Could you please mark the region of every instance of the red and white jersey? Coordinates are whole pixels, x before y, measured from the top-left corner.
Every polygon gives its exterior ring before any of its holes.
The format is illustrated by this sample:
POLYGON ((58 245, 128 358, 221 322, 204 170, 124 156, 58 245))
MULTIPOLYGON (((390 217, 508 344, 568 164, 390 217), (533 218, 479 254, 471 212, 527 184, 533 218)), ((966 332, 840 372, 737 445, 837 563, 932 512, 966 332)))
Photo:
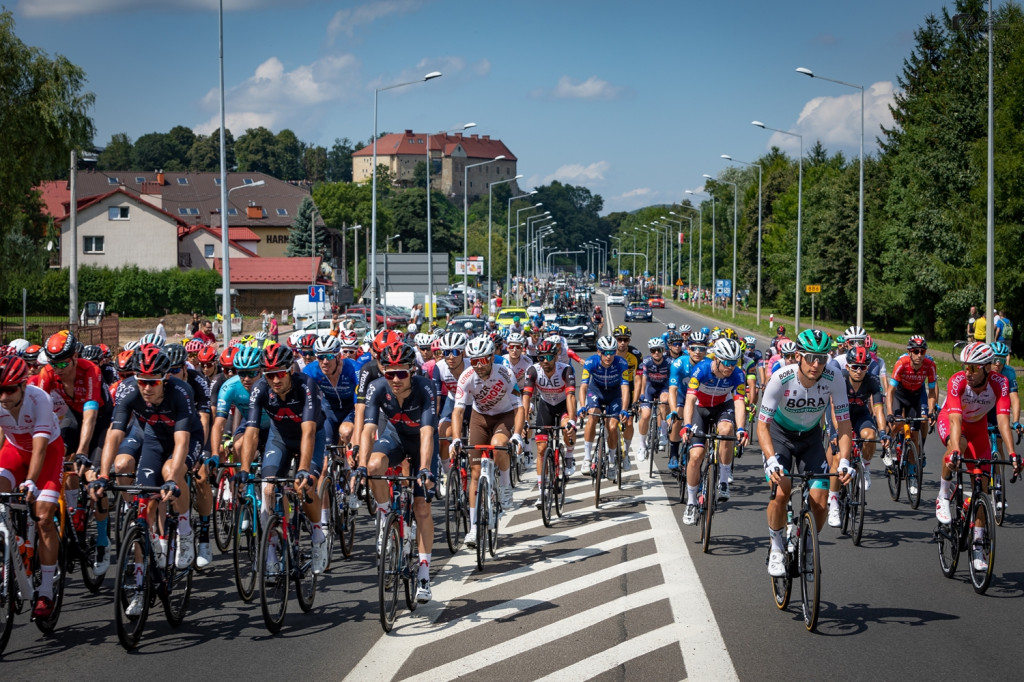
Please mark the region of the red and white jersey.
POLYGON ((539 363, 533 365, 527 370, 523 387, 523 392, 529 396, 536 392, 542 401, 551 405, 558 405, 564 402, 569 394, 575 391, 575 376, 572 367, 557 361, 551 376, 547 375, 539 363))
POLYGON ((18 449, 27 452, 32 453, 32 442, 35 437, 45 436, 51 443, 60 436, 60 429, 50 396, 47 392, 34 385, 26 385, 23 402, 17 419, 8 411, 0 406, 0 427, 3 431, 5 439, 18 449))
POLYGON ((988 413, 994 406, 997 414, 1010 414, 1009 383, 1002 374, 990 372, 986 381, 979 390, 974 389, 969 383, 965 372, 961 371, 953 375, 948 382, 946 399, 941 411, 951 414, 961 414, 964 422, 976 422, 986 419, 988 413))
POLYGON ((513 370, 518 384, 521 389, 524 385, 525 377, 527 370, 533 365, 525 353, 520 355, 519 361, 515 363, 512 362, 511 358, 507 353, 504 357, 508 362, 508 366, 513 370))
POLYGON ((441 385, 441 394, 454 400, 456 396, 457 385, 462 374, 469 369, 469 364, 463 355, 463 365, 461 370, 457 370, 457 374, 453 372, 444 358, 436 362, 434 371, 439 377, 441 385))
POLYGON ((522 405, 514 375, 509 366, 493 364, 488 378, 481 379, 473 367, 468 369, 460 376, 455 394, 455 406, 464 408, 471 404, 476 412, 488 415, 500 415, 518 409, 522 405))

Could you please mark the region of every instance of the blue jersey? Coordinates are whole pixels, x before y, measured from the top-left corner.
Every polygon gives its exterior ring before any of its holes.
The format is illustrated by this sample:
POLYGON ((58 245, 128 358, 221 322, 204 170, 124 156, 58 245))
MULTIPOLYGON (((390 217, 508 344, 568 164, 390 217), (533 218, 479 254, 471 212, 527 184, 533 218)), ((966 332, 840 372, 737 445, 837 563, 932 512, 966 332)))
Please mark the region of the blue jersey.
POLYGON ((704 407, 710 407, 719 405, 736 396, 744 396, 746 391, 745 374, 739 367, 734 367, 729 376, 723 379, 715 375, 712 368, 712 360, 708 358, 702 361, 692 370, 688 384, 687 395, 695 394, 697 398, 697 405, 704 407))
POLYGON ((346 411, 354 406, 356 389, 358 381, 355 363, 352 359, 344 358, 337 385, 333 384, 323 372, 318 361, 306 365, 303 369, 303 373, 313 379, 319 388, 324 401, 329 408, 338 412, 346 411))
POLYGON ((692 365, 691 360, 688 354, 684 354, 672 361, 670 368, 669 379, 669 386, 685 387, 690 374, 692 371, 692 365))
POLYGON ((585 383, 602 391, 606 391, 624 385, 629 386, 631 382, 629 365, 626 359, 616 355, 611 365, 607 367, 601 364, 601 355, 593 355, 584 362, 581 384, 585 383))
POLYGON ((1018 392, 1018 387, 1015 369, 1008 365, 1004 365, 1001 373, 1007 380, 1009 384, 1009 390, 1011 393, 1018 392))
POLYGON ((654 362, 653 357, 648 356, 641 362, 638 373, 646 377, 648 386, 652 386, 658 389, 665 388, 668 384, 671 365, 668 359, 663 356, 661 363, 654 362))
MULTIPOLYGON (((250 394, 245 388, 238 376, 234 376, 223 383, 218 394, 216 406, 216 417, 229 418, 232 406, 243 415, 247 414, 250 401, 250 394)), ((270 422, 269 416, 264 413, 260 421, 260 429, 269 428, 270 422)))

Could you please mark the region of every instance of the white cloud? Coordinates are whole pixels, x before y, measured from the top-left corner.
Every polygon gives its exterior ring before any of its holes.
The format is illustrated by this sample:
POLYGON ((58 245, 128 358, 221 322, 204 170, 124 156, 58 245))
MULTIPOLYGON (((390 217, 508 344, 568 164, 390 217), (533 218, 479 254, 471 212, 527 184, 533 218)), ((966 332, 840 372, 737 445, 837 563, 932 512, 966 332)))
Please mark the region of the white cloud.
POLYGON ((332 18, 327 28, 328 39, 332 42, 342 35, 353 38, 355 34, 355 29, 391 15, 401 15, 416 11, 422 4, 421 0, 384 0, 379 2, 374 2, 349 9, 339 10, 332 18))
POLYGON ((653 190, 649 188, 638 188, 624 193, 618 198, 623 199, 648 196, 652 194, 653 190))
POLYGON ((610 168, 610 163, 606 161, 599 161, 586 166, 579 164, 570 164, 561 166, 553 173, 539 180, 530 177, 529 184, 534 186, 550 184, 554 180, 567 184, 584 184, 605 180, 605 174, 610 168))
MULTIPOLYGON (((848 94, 813 98, 807 102, 799 116, 793 131, 803 135, 805 152, 818 140, 831 151, 841 148, 845 150, 858 150, 860 142, 860 92, 852 91, 848 94)), ((888 107, 894 100, 895 87, 891 81, 881 81, 868 86, 864 93, 864 137, 866 153, 873 148, 875 139, 880 133, 880 126, 891 127, 894 122, 888 107)), ((776 132, 769 138, 769 146, 775 146, 795 154, 799 154, 799 141, 794 137, 776 132)))
POLYGON ((605 202, 605 212, 632 211, 655 203, 660 193, 650 188, 645 187, 630 190, 618 196, 606 197, 605 202))
MULTIPOLYGON (((414 82, 421 79, 428 73, 436 71, 441 72, 443 81, 448 81, 457 76, 463 76, 462 80, 466 80, 473 76, 486 76, 490 73, 491 67, 489 60, 484 59, 474 62, 468 62, 465 58, 457 56, 444 56, 421 59, 413 68, 406 69, 397 74, 383 74, 366 85, 370 89, 385 87, 398 83, 414 82)), ((403 89, 394 91, 393 95, 399 95, 403 89)))
POLYGON ((609 100, 619 98, 627 92, 626 88, 615 86, 607 81, 592 76, 583 81, 576 83, 568 76, 561 76, 555 88, 548 90, 540 88, 533 91, 529 94, 534 98, 548 97, 559 99, 598 99, 609 100))
MULTIPOLYGON (((218 0, 174 0, 170 2, 166 0, 20 0, 17 5, 18 11, 30 18, 70 18, 74 16, 128 13, 144 10, 153 10, 167 12, 200 11, 217 11, 219 6, 218 0)), ((224 12, 258 9, 280 6, 279 0, 224 0, 224 12)), ((305 4, 305 0, 298 0, 299 4, 305 4)))

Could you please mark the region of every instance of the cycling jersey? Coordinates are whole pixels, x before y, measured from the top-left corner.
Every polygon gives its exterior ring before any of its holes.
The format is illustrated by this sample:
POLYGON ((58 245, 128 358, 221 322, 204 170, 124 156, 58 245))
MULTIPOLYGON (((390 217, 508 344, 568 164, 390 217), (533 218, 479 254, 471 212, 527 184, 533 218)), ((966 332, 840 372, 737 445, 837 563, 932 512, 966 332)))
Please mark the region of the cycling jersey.
POLYGON ((222 372, 215 375, 210 383, 210 397, 211 405, 215 407, 217 405, 219 397, 219 392, 223 386, 230 378, 224 373, 222 372))
POLYGON ((668 381, 671 368, 671 363, 663 356, 661 363, 656 363, 653 358, 649 356, 642 361, 638 368, 637 373, 647 378, 647 387, 652 386, 660 390, 667 390, 668 381))
POLYGON ((312 378, 319 388, 324 401, 325 406, 341 414, 350 412, 354 403, 358 380, 354 362, 347 358, 337 358, 342 364, 336 384, 331 381, 322 370, 319 362, 309 364, 303 369, 303 373, 312 378))
POLYGON ((518 409, 522 404, 514 374, 507 366, 492 364, 491 371, 487 378, 481 379, 475 370, 471 368, 465 371, 459 378, 455 396, 455 406, 464 408, 472 403, 474 412, 486 415, 501 415, 518 409))
POLYGON ((401 403, 391 388, 387 378, 376 379, 368 388, 365 418, 365 423, 377 425, 382 417, 390 423, 407 447, 411 447, 411 453, 419 453, 420 429, 425 426, 436 426, 435 406, 436 400, 432 384, 426 377, 413 375, 411 379, 411 393, 401 403))
POLYGON ((164 380, 164 398, 159 405, 149 403, 143 398, 135 377, 129 377, 121 383, 112 421, 111 428, 123 431, 127 433, 133 424, 133 417, 137 418, 143 426, 144 435, 157 438, 169 457, 174 445, 174 434, 181 431, 189 431, 193 440, 203 441, 203 430, 197 414, 192 389, 185 382, 173 377, 164 380))
POLYGON ((918 392, 926 383, 928 389, 934 389, 937 379, 937 369, 932 359, 926 356, 922 360, 919 369, 914 369, 911 363, 911 358, 909 354, 904 354, 898 358, 894 366, 892 375, 889 379, 889 384, 893 387, 901 387, 910 392, 918 392))
POLYGON ((1014 393, 1019 392, 1015 368, 1005 364, 1000 373, 1007 379, 1009 386, 1009 392, 1014 393))
POLYGON ((881 403, 882 399, 881 387, 878 381, 873 377, 869 375, 865 375, 859 387, 855 391, 849 377, 848 370, 844 370, 844 375, 846 382, 847 395, 849 408, 852 413, 865 411, 870 412, 872 405, 872 399, 877 403, 881 403))
POLYGON ((785 366, 773 374, 765 388, 759 414, 759 421, 776 423, 785 430, 793 432, 807 432, 817 427, 831 399, 836 422, 849 421, 849 407, 844 382, 828 367, 824 368, 818 380, 808 389, 799 381, 799 364, 785 366))
MULTIPOLYGON (((216 417, 223 418, 229 418, 232 407, 244 414, 247 412, 251 397, 238 376, 234 376, 225 382, 219 393, 216 408, 216 417)), ((259 428, 266 429, 270 424, 270 417, 264 413, 261 417, 259 428)))
POLYGON ((521 387, 524 383, 524 378, 527 371, 532 365, 532 363, 525 353, 520 356, 518 363, 512 363, 511 359, 508 355, 504 356, 508 366, 513 370, 517 381, 521 387))
POLYGON ((365 403, 366 391, 370 383, 375 380, 383 376, 383 375, 377 362, 374 361, 367 364, 358 370, 358 378, 355 399, 355 404, 361 404, 365 403))
POLYGON ((109 409, 109 401, 101 379, 99 368, 94 363, 78 357, 71 395, 68 394, 64 383, 52 366, 48 365, 44 366, 38 375, 29 378, 29 383, 36 385, 46 392, 50 394, 56 414, 62 417, 69 411, 81 422, 82 412, 91 409, 101 410, 109 409))
POLYGON ((1001 374, 989 373, 986 381, 979 390, 970 385, 965 372, 959 371, 948 380, 946 399, 941 411, 946 414, 961 414, 964 423, 972 423, 984 420, 989 410, 995 408, 997 414, 1010 414, 1009 383, 1001 374))
POLYGON ((271 389, 265 378, 259 380, 252 389, 245 426, 257 428, 264 409, 272 420, 272 424, 286 442, 290 440, 290 444, 299 443, 302 435, 302 423, 311 421, 316 423, 317 432, 321 430, 324 422, 320 391, 313 379, 301 373, 291 373, 291 386, 287 394, 282 398, 271 389))
POLYGON ((684 354, 672 361, 670 368, 669 381, 669 386, 685 387, 693 367, 689 354, 684 354))
POLYGON ((630 345, 624 355, 618 355, 618 357, 622 357, 627 361, 629 369, 628 374, 628 381, 632 382, 635 379, 637 370, 643 359, 642 354, 634 346, 630 345))
POLYGON ((630 385, 632 378, 632 374, 627 360, 620 356, 616 355, 611 365, 607 367, 602 364, 600 355, 593 355, 585 361, 580 384, 586 384, 591 388, 604 392, 622 385, 630 385))
POLYGON ((19 414, 16 420, 8 410, 0 406, 0 426, 6 441, 19 450, 31 453, 33 448, 32 442, 35 437, 45 436, 52 444, 61 434, 51 400, 48 394, 37 386, 25 385, 24 395, 19 414))
POLYGON ((435 380, 439 394, 454 400, 459 379, 470 367, 468 360, 463 356, 462 368, 453 371, 444 359, 438 361, 435 366, 435 380))
POLYGON ((183 379, 192 388, 198 413, 205 413, 209 414, 211 412, 210 391, 210 387, 206 378, 193 369, 184 369, 185 373, 183 379))
POLYGON ((575 391, 575 376, 572 368, 568 365, 556 362, 552 374, 548 376, 539 363, 529 367, 524 376, 523 392, 528 398, 536 392, 541 401, 550 405, 558 405, 564 402, 567 396, 575 391))
POLYGON ((712 407, 724 403, 735 396, 742 397, 746 392, 746 386, 744 372, 738 367, 734 367, 727 378, 722 379, 713 373, 712 359, 704 359, 695 367, 691 373, 687 388, 687 395, 697 395, 697 405, 701 407, 712 407))

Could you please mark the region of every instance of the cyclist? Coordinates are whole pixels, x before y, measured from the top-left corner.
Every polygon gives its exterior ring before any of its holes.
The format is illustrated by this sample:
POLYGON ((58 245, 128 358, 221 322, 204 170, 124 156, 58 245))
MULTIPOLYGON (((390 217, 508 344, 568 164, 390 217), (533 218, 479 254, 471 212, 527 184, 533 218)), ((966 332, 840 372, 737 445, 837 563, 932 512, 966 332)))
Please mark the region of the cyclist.
POLYGON ((674 322, 670 322, 666 324, 666 331, 661 334, 661 338, 663 342, 667 345, 669 337, 673 334, 677 333, 677 326, 674 322))
POLYGON ((678 332, 681 336, 682 342, 685 345, 689 343, 689 340, 692 333, 692 327, 688 324, 684 324, 679 327, 678 332))
POLYGON ((302 372, 312 378, 318 386, 323 400, 323 407, 329 444, 341 443, 346 444, 350 442, 354 426, 354 407, 356 388, 358 380, 354 361, 340 356, 341 346, 340 342, 335 336, 319 336, 313 347, 317 362, 307 364, 302 372))
MULTIPOLYGON (((647 453, 646 437, 652 415, 651 403, 659 402, 658 411, 662 419, 660 430, 658 437, 663 442, 667 440, 667 425, 669 378, 671 363, 665 356, 665 343, 661 337, 652 337, 648 342, 649 356, 642 361, 638 369, 639 381, 638 391, 640 408, 639 429, 643 444, 637 458, 638 462, 655 453, 647 453)), ((676 335, 674 331, 669 336, 676 335)))
POLYGON ((522 387, 527 370, 532 366, 531 358, 524 354, 526 339, 521 334, 511 333, 507 339, 507 353, 505 357, 507 364, 514 373, 517 381, 522 387))
MULTIPOLYGON (((359 435, 361 443, 361 473, 377 476, 384 474, 389 467, 397 467, 409 459, 410 469, 427 475, 427 491, 418 480, 413 487, 414 500, 413 508, 417 524, 417 541, 419 556, 418 583, 416 598, 419 603, 428 603, 432 597, 429 572, 434 534, 434 528, 429 504, 435 478, 432 466, 436 418, 434 386, 429 379, 416 373, 416 359, 414 350, 403 342, 393 342, 382 350, 379 360, 384 369, 384 376, 371 382, 366 391, 366 407, 362 431, 359 435), (377 430, 380 422, 387 422, 394 428, 377 430)), ((378 514, 386 515, 390 508, 387 483, 372 479, 369 484, 378 506, 378 514)), ((379 554, 385 528, 381 522, 377 543, 379 554)))
POLYGON ((747 378, 747 404, 754 404, 758 403, 759 389, 763 384, 761 375, 764 362, 764 356, 757 348, 757 339, 751 335, 743 336, 744 355, 741 363, 747 378))
MULTIPOLYGON (((33 618, 49 618, 53 611, 53 580, 58 562, 59 538, 54 520, 59 506, 64 445, 51 399, 45 391, 27 383, 30 368, 17 354, 0 357, 0 432, 3 436, 0 452, 0 492, 12 492, 17 489, 25 493, 27 502, 33 506, 32 513, 37 520, 40 572, 41 579, 32 612, 33 618)), ((8 568, 21 565, 15 549, 14 563, 8 563, 3 570, 6 583, 3 587, 4 601, 15 599, 10 592, 14 585, 14 578, 8 579, 8 568)), ((13 604, 7 603, 4 608, 13 608, 13 604)))
MULTIPOLYGON (((263 352, 253 347, 244 347, 234 354, 233 363, 235 370, 232 377, 225 382, 219 393, 216 405, 214 422, 211 431, 211 448, 213 457, 219 461, 223 454, 222 442, 226 428, 241 448, 241 437, 245 434, 244 416, 247 412, 251 398, 251 391, 259 378, 263 352), (238 415, 237 426, 228 423, 233 411, 238 415)), ((269 415, 263 414, 260 421, 260 428, 256 450, 264 452, 270 424, 269 415)))
MULTIPOLYGON (((936 518, 941 525, 951 523, 950 502, 952 483, 951 458, 962 453, 973 459, 989 459, 992 455, 988 427, 987 413, 992 409, 996 410, 997 429, 1005 444, 1011 442, 1009 383, 1001 374, 989 370, 994 357, 991 346, 985 343, 975 341, 965 346, 959 355, 964 369, 951 376, 948 382, 945 401, 938 415, 937 428, 941 441, 946 446, 941 473, 939 493, 936 502, 936 518)), ((988 570, 986 553, 977 545, 983 540, 987 521, 983 516, 976 519, 974 531, 973 563, 975 570, 988 570)), ((982 478, 983 489, 987 492, 988 476, 982 478)), ((1019 471, 1020 466, 1015 457, 1014 470, 1019 471)), ((979 465, 986 473, 991 465, 979 465)))
POLYGON ((633 424, 628 411, 632 404, 639 398, 637 370, 643 358, 639 350, 630 344, 632 333, 629 327, 620 324, 612 331, 617 344, 617 354, 627 360, 629 367, 628 373, 630 384, 630 391, 627 400, 622 404, 622 409, 628 412, 622 424, 623 440, 623 462, 624 470, 629 470, 629 452, 633 435, 633 424))
POLYGON ((668 468, 671 473, 679 470, 679 451, 681 442, 682 410, 684 401, 680 399, 680 390, 685 395, 686 386, 693 370, 700 362, 704 360, 707 352, 707 342, 706 333, 702 331, 692 332, 686 353, 673 361, 670 368, 668 393, 670 429, 669 434, 669 457, 668 468))
POLYGON ((543 339, 550 342, 558 348, 559 357, 558 361, 564 364, 570 364, 570 360, 583 364, 584 361, 575 351, 569 348, 565 338, 558 334, 552 334, 543 339))
MULTIPOLYGON (((450 447, 452 428, 452 419, 458 382, 463 373, 471 369, 464 355, 468 340, 465 335, 459 332, 449 332, 440 337, 439 346, 443 358, 435 364, 434 371, 435 391, 438 397, 440 407, 438 420, 439 424, 440 452, 442 472, 446 477, 451 470, 450 447)), ((445 488, 442 483, 441 491, 443 495, 445 488)), ((460 430, 465 427, 465 424, 460 424, 460 430)))
MULTIPOLYGON (((98 479, 91 487, 93 499, 100 499, 107 484, 108 474, 129 429, 137 420, 141 425, 136 483, 147 486, 162 484, 165 502, 173 496, 173 507, 178 515, 177 528, 179 539, 174 564, 180 569, 188 568, 194 560, 194 546, 190 521, 190 493, 185 474, 199 462, 204 441, 204 433, 196 409, 195 399, 188 384, 170 373, 171 363, 165 352, 153 343, 140 346, 135 355, 136 375, 124 380, 119 388, 112 424, 104 444, 98 479)), ((148 510, 151 538, 158 554, 166 553, 166 538, 161 538, 156 521, 156 505, 151 505, 148 510)), ((133 600, 126 612, 131 616, 141 612, 142 602, 133 600)))
POLYGON ((766 364, 766 370, 763 384, 766 384, 771 375, 783 367, 798 363, 797 346, 795 342, 788 340, 784 340, 777 345, 778 353, 771 358, 766 364))
MULTIPOLYGON (((584 364, 578 394, 579 411, 594 415, 603 410, 609 416, 606 426, 607 447, 610 461, 614 462, 618 444, 618 423, 626 419, 632 375, 627 361, 616 352, 617 340, 610 336, 601 336, 597 342, 599 353, 588 358, 584 364)), ((597 417, 586 420, 584 431, 584 453, 583 468, 585 473, 594 474, 591 461, 597 422, 597 417)), ((628 470, 628 461, 624 456, 623 461, 624 470, 628 470)))
MULTIPOLYGON (((513 372, 506 366, 493 363, 494 345, 488 337, 482 335, 467 344, 466 351, 471 367, 459 376, 451 420, 451 449, 457 454, 463 445, 461 439, 463 420, 467 406, 471 405, 468 436, 471 444, 504 447, 511 441, 515 447, 522 448, 525 416, 520 393, 513 372)), ((512 510, 513 496, 510 472, 510 453, 506 451, 494 451, 494 462, 498 472, 497 486, 502 507, 506 512, 512 510)), ((476 490, 480 472, 480 464, 478 459, 471 467, 470 496, 470 529, 465 539, 468 547, 476 547, 476 490)))
MULTIPOLYGON (((304 493, 312 501, 303 505, 311 527, 313 574, 321 574, 327 566, 326 537, 322 529, 321 508, 316 482, 321 472, 327 441, 320 392, 314 380, 305 374, 291 371, 294 359, 291 350, 279 344, 273 344, 263 350, 261 365, 263 377, 252 389, 241 451, 240 484, 246 485, 256 449, 260 422, 265 410, 271 420, 261 472, 264 477, 276 477, 279 473, 286 475, 298 454, 294 485, 300 495, 304 493)), ((273 506, 273 485, 264 483, 261 517, 265 527, 273 506)), ((267 565, 277 565, 277 557, 270 553, 267 565)))
MULTIPOLYGON (((929 416, 934 420, 938 394, 937 387, 937 370, 934 362, 926 354, 927 344, 924 338, 918 335, 910 336, 907 346, 907 353, 900 357, 895 364, 889 383, 892 390, 888 391, 885 396, 887 419, 889 426, 895 425, 894 416, 904 416, 912 419, 921 416, 929 416)), ((921 447, 921 422, 911 422, 911 437, 919 452, 921 447)), ((909 491, 913 495, 918 493, 912 476, 908 485, 914 487, 909 491)), ((892 466, 893 461, 885 461, 886 466, 892 466)), ((910 466, 916 466, 917 462, 911 461, 910 466)))
POLYGON ((666 358, 671 363, 683 355, 684 345, 683 337, 677 332, 672 332, 667 338, 665 342, 667 350, 666 358))
MULTIPOLYGON (((803 471, 825 473, 829 468, 820 433, 820 422, 831 400, 832 415, 836 423, 839 458, 840 483, 844 485, 850 481, 849 466, 852 432, 845 386, 840 376, 826 366, 832 339, 821 330, 807 329, 798 336, 797 362, 774 372, 765 388, 758 419, 758 439, 765 460, 764 469, 769 483, 779 486, 776 494, 769 501, 766 512, 771 542, 767 572, 775 578, 786 574, 784 537, 788 502, 792 483, 786 475, 802 464, 803 471)), ((820 478, 811 484, 810 505, 819 529, 825 524, 828 483, 820 478)))
POLYGON ((433 357, 430 347, 434 337, 428 333, 421 332, 416 334, 414 338, 416 361, 417 367, 422 368, 425 362, 433 357))
MULTIPOLYGON (((566 448, 565 471, 567 477, 575 474, 575 463, 572 454, 575 438, 576 424, 573 418, 576 414, 575 377, 572 367, 557 361, 557 350, 554 344, 544 341, 536 347, 537 362, 527 369, 523 382, 523 392, 528 411, 533 410, 536 414, 536 423, 541 426, 551 426, 560 425, 564 428, 566 448), (536 391, 538 399, 535 405, 530 401, 536 391)), ((547 446, 548 434, 540 433, 536 436, 537 448, 537 473, 539 482, 542 473, 542 466, 547 446)), ((537 507, 542 506, 542 500, 538 496, 537 507)), ((526 423, 530 421, 528 413, 526 423)))
MULTIPOLYGON (((690 441, 690 456, 687 468, 687 491, 688 501, 683 520, 686 525, 696 525, 697 499, 701 465, 705 450, 705 429, 716 422, 719 435, 736 437, 736 446, 742 447, 746 440, 744 399, 746 388, 743 371, 738 367, 741 351, 739 341, 724 336, 717 341, 712 349, 715 358, 705 358, 692 370, 682 416, 684 425, 681 434, 684 440, 690 441)), ((733 447, 724 447, 719 449, 720 471, 719 498, 725 500, 730 498, 729 486, 733 457, 733 447)))
POLYGON ((28 366, 29 370, 29 378, 39 374, 43 367, 43 366, 39 361, 40 352, 43 350, 41 346, 35 344, 31 345, 22 353, 22 357, 28 366))
MULTIPOLYGON (((1007 359, 1010 353, 1010 349, 1008 345, 1002 342, 995 342, 991 345, 994 357, 991 371, 1002 374, 1008 381, 1010 396, 1010 413, 1011 427, 1019 433, 1024 429, 1020 423, 1020 404, 1017 380, 1015 370, 1007 364, 1007 359)), ((990 410, 988 414, 988 421, 990 429, 995 428, 997 424, 995 410, 990 410)), ((1000 438, 999 443, 1001 450, 1000 454, 1004 459, 1006 455, 1006 445, 1000 438)), ((996 504, 1001 505, 1003 500, 997 500, 996 504)))

